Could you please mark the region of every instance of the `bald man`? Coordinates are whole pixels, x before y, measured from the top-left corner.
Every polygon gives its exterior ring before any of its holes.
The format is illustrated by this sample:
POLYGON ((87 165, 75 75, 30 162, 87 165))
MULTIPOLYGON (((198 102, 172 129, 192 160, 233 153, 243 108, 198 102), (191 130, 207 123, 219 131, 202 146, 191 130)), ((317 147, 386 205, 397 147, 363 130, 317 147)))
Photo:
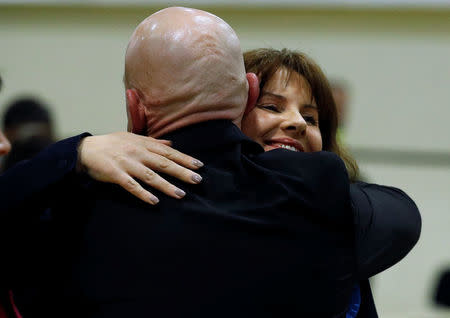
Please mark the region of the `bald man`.
POLYGON ((248 85, 239 40, 232 28, 220 18, 206 12, 187 8, 171 8, 156 13, 143 21, 135 30, 128 45, 125 61, 125 74, 124 78, 128 110, 131 117, 129 129, 136 133, 157 137, 185 126, 213 119, 229 119, 239 126, 248 97, 248 85))
MULTIPOLYGON (((265 152, 260 146, 243 135, 239 128, 244 109, 255 104, 258 93, 257 77, 253 74, 245 74, 238 38, 232 29, 221 19, 204 11, 184 8, 168 8, 155 13, 140 24, 133 34, 126 52, 125 79, 129 131, 170 140, 175 148, 208 164, 202 169, 203 183, 185 187, 182 201, 164 195, 156 206, 145 204, 117 186, 81 180, 79 175, 69 175, 70 188, 54 185, 51 203, 54 220, 45 245, 38 248, 39 253, 21 253, 27 255, 14 272, 16 304, 25 317, 344 317, 347 313, 353 286, 358 281, 386 268, 386 260, 382 252, 360 268, 356 265, 355 231, 367 230, 366 223, 356 230, 350 200, 349 182, 344 164, 335 154, 324 152, 306 154, 283 150, 265 152)), ((353 199, 370 215, 371 207, 363 191, 353 199)), ((402 232, 402 240, 415 244, 416 230, 402 232)), ((76 159, 53 161, 56 166, 73 165, 76 159)), ((418 211, 412 202, 404 202, 414 214, 418 211)), ((385 191, 384 196, 396 196, 395 191, 385 191)), ((87 137, 81 147, 93 141, 87 137)), ((66 141, 72 147, 77 139, 66 141)), ((148 179, 157 178, 150 171, 148 179)), ((168 178, 174 185, 180 181, 168 178)), ((418 219, 409 217, 409 224, 418 219)), ((398 212, 406 209, 399 205, 398 212)))

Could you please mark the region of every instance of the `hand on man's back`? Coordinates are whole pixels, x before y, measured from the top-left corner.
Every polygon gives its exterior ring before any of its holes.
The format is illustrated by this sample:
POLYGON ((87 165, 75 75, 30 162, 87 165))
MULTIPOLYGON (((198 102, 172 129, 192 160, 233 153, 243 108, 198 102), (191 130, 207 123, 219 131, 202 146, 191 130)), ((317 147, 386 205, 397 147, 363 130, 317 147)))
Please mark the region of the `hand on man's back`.
POLYGON ((201 162, 170 147, 170 141, 157 139, 126 132, 118 132, 100 136, 92 136, 84 138, 79 145, 78 152, 77 171, 85 172, 92 178, 99 181, 117 184, 141 200, 153 205, 158 203, 158 198, 139 184, 136 180, 140 180, 151 187, 177 199, 184 197, 185 192, 161 177, 158 173, 165 173, 189 184, 198 184, 202 180, 201 176, 193 171, 203 166, 201 162))

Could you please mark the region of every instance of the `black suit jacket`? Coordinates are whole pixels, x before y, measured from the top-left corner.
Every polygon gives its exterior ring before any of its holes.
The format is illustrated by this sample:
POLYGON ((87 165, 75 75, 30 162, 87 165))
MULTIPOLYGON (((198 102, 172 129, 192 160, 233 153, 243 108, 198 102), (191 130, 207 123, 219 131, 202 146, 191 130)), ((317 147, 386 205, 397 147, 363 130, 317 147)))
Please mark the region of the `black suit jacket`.
MULTIPOLYGON (((54 224, 50 249, 38 271, 42 279, 32 280, 39 293, 30 296, 32 289, 18 288, 18 303, 28 316, 55 315, 94 317, 152 316, 159 317, 195 316, 260 316, 265 317, 303 315, 318 317, 336 317, 346 312, 353 283, 382 270, 402 257, 416 242, 420 228, 420 218, 414 204, 404 194, 394 191, 403 200, 398 200, 404 215, 413 220, 404 225, 383 224, 390 229, 405 231, 402 243, 386 241, 381 256, 392 255, 389 264, 378 254, 364 255, 367 244, 383 244, 378 240, 371 242, 371 229, 376 227, 371 206, 367 207, 366 189, 353 190, 353 205, 363 207, 359 212, 351 208, 350 188, 342 161, 332 153, 301 154, 279 149, 266 153, 256 144, 249 140, 232 124, 226 121, 214 121, 185 128, 164 137, 174 141, 174 147, 208 163, 201 173, 204 179, 201 185, 189 186, 179 184, 187 190, 187 197, 181 201, 164 197, 156 207, 145 205, 115 186, 72 182, 74 187, 50 201, 54 207, 54 224), (366 211, 368 218, 361 211, 366 211)), ((35 270, 29 277, 38 276, 35 270)))

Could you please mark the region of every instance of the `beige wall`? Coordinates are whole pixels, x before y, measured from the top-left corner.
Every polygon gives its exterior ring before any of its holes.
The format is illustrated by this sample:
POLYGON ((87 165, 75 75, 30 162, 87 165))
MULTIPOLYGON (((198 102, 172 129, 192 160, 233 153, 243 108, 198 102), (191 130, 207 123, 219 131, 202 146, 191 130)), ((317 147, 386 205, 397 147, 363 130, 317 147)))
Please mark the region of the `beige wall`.
MULTIPOLYGON (((415 149, 450 150, 449 129, 446 116, 435 116, 439 114, 449 114, 450 88, 450 12, 348 11, 252 10, 236 10, 214 9, 213 11, 231 23, 241 38, 243 49, 267 46, 301 49, 312 55, 330 76, 344 76, 353 87, 353 109, 349 130, 349 142, 354 145, 372 145, 415 149)), ((0 105, 22 91, 39 94, 54 107, 61 135, 69 135, 85 129, 98 133, 125 128, 123 97, 121 82, 124 52, 129 35, 140 20, 156 9, 151 8, 110 9, 0 7, 0 69, 6 85, 0 97, 0 105)))
MULTIPOLYGON (((348 142, 353 146, 363 146, 375 149, 382 147, 396 149, 450 151, 450 23, 450 11, 417 11, 381 10, 373 11, 276 9, 236 10, 222 8, 211 10, 232 24, 240 37, 244 49, 272 46, 278 48, 285 47, 302 50, 313 56, 330 76, 346 78, 352 88, 352 110, 347 135, 348 142)), ((0 113, 7 101, 19 94, 30 93, 40 96, 52 106, 61 137, 87 131, 98 134, 125 129, 126 124, 122 83, 123 59, 128 37, 138 22, 158 8, 73 8, 0 6, 0 72, 4 81, 4 88, 0 96, 0 113)), ((450 166, 435 168, 421 165, 411 166, 373 164, 369 160, 361 165, 372 181, 400 186, 413 196, 423 213, 424 225, 421 242, 403 263, 381 275, 375 282, 375 292, 379 309, 384 317, 434 317, 428 300, 436 269, 450 263, 450 205, 448 197, 450 186, 450 166)))

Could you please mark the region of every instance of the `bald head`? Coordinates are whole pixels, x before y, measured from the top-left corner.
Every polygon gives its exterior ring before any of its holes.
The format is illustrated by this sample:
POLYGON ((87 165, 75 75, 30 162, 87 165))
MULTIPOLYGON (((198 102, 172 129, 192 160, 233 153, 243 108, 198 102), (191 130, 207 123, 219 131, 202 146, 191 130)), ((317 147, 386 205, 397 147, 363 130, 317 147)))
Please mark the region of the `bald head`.
POLYGON ((132 90, 140 106, 140 114, 146 118, 145 133, 155 137, 193 123, 214 119, 229 119, 239 123, 246 104, 248 88, 239 40, 232 28, 220 18, 205 11, 178 7, 173 7, 159 11, 145 19, 135 30, 128 45, 125 63, 125 84, 127 91, 127 101, 130 102, 128 91, 132 90))

